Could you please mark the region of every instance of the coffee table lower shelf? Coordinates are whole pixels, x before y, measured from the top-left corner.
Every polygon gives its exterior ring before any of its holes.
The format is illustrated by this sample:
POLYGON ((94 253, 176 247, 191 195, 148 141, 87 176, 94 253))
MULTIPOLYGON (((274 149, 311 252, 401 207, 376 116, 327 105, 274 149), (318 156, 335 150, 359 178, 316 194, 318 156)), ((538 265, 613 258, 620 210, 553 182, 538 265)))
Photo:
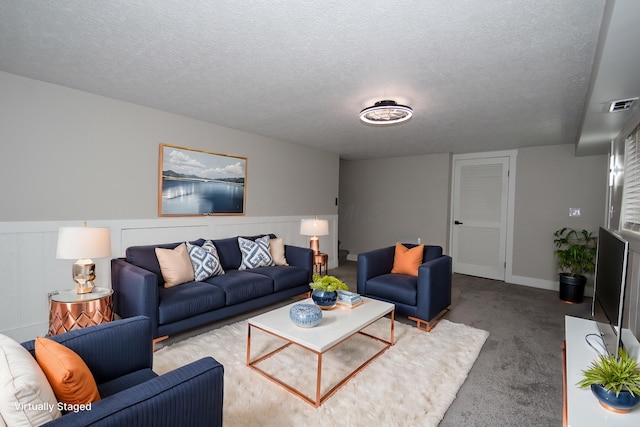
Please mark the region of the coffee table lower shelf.
POLYGON ((268 379, 274 382, 309 404, 317 408, 321 405, 358 373, 374 360, 382 354, 394 344, 394 311, 390 311, 390 315, 391 321, 390 336, 389 340, 374 336, 360 330, 346 337, 332 346, 323 351, 318 351, 292 341, 276 333, 264 329, 249 322, 248 326, 247 349, 246 365, 268 379), (313 353, 317 356, 317 370, 316 377, 315 398, 310 397, 299 390, 277 378, 263 370, 257 365, 261 362, 275 355, 291 345, 296 345, 304 349, 313 353), (337 384, 323 394, 321 393, 322 377, 322 367, 323 355, 343 342, 357 334, 365 336, 382 343, 386 345, 385 346, 337 383, 337 384), (284 340, 287 341, 285 344, 266 354, 251 361, 251 336, 252 328, 255 328, 284 340))

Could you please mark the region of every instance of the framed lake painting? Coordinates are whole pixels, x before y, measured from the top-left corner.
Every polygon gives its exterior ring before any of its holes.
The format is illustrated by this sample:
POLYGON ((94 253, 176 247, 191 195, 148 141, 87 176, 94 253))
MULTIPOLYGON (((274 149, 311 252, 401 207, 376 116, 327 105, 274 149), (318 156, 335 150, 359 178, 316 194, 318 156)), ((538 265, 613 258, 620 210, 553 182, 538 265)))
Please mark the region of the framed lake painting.
POLYGON ((158 206, 159 216, 221 215, 244 215, 245 209, 247 162, 247 158, 192 149, 164 144, 161 144, 159 158, 159 189, 158 206))

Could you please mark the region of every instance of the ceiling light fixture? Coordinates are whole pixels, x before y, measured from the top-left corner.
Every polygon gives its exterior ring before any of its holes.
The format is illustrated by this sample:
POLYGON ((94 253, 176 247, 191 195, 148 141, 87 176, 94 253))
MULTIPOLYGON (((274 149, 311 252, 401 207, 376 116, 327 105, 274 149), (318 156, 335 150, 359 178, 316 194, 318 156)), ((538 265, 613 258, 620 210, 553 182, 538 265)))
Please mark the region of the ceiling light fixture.
POLYGON ((398 104, 394 101, 390 100, 383 100, 375 103, 373 106, 363 109, 360 113, 360 119, 363 123, 378 125, 388 125, 400 123, 409 120, 413 114, 413 110, 407 106, 398 104))

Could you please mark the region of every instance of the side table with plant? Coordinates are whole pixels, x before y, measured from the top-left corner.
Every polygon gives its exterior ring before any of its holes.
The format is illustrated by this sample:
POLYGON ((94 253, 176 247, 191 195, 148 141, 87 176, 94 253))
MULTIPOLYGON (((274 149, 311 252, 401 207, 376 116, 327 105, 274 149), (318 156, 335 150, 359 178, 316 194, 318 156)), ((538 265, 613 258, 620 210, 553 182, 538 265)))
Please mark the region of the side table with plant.
POLYGON ((640 370, 635 359, 629 356, 627 352, 621 348, 618 357, 611 355, 601 355, 590 366, 587 370, 583 370, 583 378, 577 385, 581 388, 590 387, 592 392, 604 408, 615 412, 624 413, 628 412, 635 406, 640 403, 640 370))
POLYGON ((554 253, 560 273, 559 274, 559 295, 561 300, 571 303, 581 303, 584 295, 584 289, 587 279, 584 274, 593 272, 595 269, 595 259, 597 248, 597 237, 591 232, 584 230, 579 231, 565 227, 554 232, 554 239, 555 249, 554 253))
POLYGON ((312 294, 311 296, 314 302, 322 309, 330 309, 334 308, 337 302, 337 290, 349 290, 347 284, 334 276, 327 275, 323 276, 316 273, 312 276, 312 281, 309 285, 312 290, 312 294))

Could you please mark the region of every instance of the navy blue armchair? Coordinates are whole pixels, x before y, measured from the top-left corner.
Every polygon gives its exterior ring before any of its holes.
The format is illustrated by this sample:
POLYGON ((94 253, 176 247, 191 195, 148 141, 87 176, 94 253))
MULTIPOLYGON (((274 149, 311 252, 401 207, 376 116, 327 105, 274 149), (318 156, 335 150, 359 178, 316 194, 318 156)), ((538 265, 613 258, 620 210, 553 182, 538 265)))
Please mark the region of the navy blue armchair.
MULTIPOLYGON (((415 321, 417 328, 429 332, 449 310, 451 305, 451 289, 452 261, 451 257, 444 255, 441 246, 425 245, 424 249, 423 262, 419 267, 417 277, 404 274, 391 273, 394 263, 395 245, 358 254, 357 292, 361 295, 395 304, 396 313, 407 315, 409 319, 415 321)), ((416 244, 403 244, 408 248, 416 247, 416 244)))
MULTIPOLYGON (((93 403, 90 410, 69 413, 47 424, 53 426, 222 426, 223 384, 223 366, 211 357, 203 358, 160 376, 152 371, 152 327, 149 318, 139 316, 75 330, 50 338, 73 350, 84 360, 92 373, 99 389, 101 400, 93 403)), ((34 340, 22 344, 34 357, 34 340)))

